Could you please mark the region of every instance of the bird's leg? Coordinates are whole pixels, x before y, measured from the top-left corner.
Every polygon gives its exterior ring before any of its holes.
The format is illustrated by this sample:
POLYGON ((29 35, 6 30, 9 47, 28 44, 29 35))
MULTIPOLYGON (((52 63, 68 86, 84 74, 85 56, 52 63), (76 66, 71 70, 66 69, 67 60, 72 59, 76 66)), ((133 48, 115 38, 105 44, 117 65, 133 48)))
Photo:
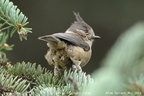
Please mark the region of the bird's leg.
POLYGON ((59 65, 55 65, 54 68, 54 76, 60 75, 61 73, 61 69, 57 66, 59 65))
POLYGON ((80 70, 82 70, 81 65, 80 67, 81 62, 82 61, 78 60, 71 59, 73 63, 72 68, 74 70, 82 71, 80 70))

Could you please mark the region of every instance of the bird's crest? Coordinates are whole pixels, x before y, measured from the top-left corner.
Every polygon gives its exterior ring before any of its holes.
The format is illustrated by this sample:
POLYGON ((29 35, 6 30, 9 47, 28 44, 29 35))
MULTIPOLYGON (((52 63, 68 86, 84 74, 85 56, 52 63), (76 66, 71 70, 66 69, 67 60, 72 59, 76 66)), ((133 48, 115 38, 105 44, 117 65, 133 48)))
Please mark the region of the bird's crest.
POLYGON ((74 22, 70 27, 68 30, 69 31, 73 31, 74 32, 78 29, 84 31, 84 32, 89 30, 90 29, 92 28, 86 23, 85 22, 81 17, 79 14, 79 13, 74 12, 74 13, 76 20, 75 22, 74 20, 74 22))

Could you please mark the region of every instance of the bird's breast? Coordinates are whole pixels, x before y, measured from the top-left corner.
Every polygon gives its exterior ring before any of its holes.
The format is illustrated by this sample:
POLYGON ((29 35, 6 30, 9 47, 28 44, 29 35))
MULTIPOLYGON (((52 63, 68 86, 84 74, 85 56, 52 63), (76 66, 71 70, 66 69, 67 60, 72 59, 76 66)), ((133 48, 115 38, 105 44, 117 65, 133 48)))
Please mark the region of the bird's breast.
POLYGON ((90 59, 91 57, 91 52, 92 54, 91 49, 87 51, 84 51, 83 48, 77 46, 73 46, 72 45, 68 46, 68 48, 67 53, 70 58, 74 60, 81 61, 80 67, 81 66, 82 67, 86 65, 90 59))

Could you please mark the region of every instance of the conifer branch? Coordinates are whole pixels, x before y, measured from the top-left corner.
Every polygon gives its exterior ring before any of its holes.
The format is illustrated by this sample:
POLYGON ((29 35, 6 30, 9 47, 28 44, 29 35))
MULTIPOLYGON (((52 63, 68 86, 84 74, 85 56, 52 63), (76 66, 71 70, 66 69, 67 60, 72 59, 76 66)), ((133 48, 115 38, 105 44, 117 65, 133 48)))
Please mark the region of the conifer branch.
POLYGON ((27 20, 28 18, 21 12, 20 11, 17 7, 18 6, 13 5, 13 3, 8 0, 0 0, 0 20, 4 22, 2 23, 0 28, 2 32, 3 31, 6 31, 10 29, 11 29, 9 33, 11 37, 12 37, 15 32, 17 32, 20 36, 21 41, 23 36, 24 40, 25 38, 26 40, 27 34, 28 33, 30 32, 31 34, 31 28, 25 28, 25 26, 30 22, 27 22, 27 20))
POLYGON ((27 28, 25 27, 29 22, 27 20, 28 18, 21 12, 20 11, 13 3, 8 0, 0 0, 0 23, 1 21, 0 26, 0 63, 2 63, 2 64, 7 61, 7 60, 6 56, 5 51, 9 51, 12 50, 12 49, 14 45, 9 45, 7 44, 8 38, 13 36, 13 34, 17 32, 20 38, 21 41, 23 39, 21 38, 27 39, 27 33, 31 33, 31 28, 27 28))

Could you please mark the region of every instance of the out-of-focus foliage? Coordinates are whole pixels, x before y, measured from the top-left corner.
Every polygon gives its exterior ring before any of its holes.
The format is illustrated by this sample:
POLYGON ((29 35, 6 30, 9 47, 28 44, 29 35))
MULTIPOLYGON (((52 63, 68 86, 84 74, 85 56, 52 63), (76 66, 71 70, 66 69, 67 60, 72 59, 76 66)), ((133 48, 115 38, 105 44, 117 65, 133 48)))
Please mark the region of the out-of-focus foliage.
MULTIPOLYGON (((106 57, 106 59, 104 59, 102 64, 103 66, 97 71, 93 74, 93 75, 95 79, 95 83, 92 84, 86 87, 87 93, 88 91, 91 95, 88 96, 105 96, 109 95, 120 96, 142 96, 144 93, 143 89, 144 87, 144 63, 144 22, 140 22, 128 30, 118 38, 117 42, 115 44, 111 49, 106 57)), ((86 96, 88 95, 83 95, 86 96)))

